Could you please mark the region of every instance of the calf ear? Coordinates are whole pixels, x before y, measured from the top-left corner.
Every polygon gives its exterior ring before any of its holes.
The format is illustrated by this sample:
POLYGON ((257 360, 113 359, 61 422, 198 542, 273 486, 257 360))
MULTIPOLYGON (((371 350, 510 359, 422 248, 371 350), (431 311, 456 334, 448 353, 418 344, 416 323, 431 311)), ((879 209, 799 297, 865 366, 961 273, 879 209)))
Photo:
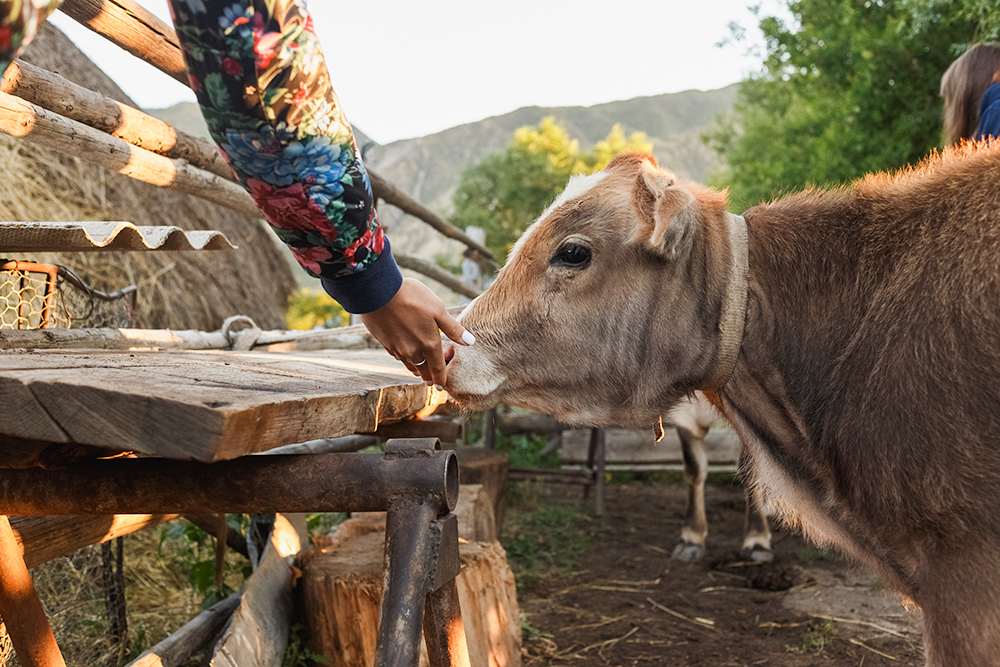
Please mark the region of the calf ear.
POLYGON ((659 169, 649 161, 645 161, 636 184, 636 202, 645 223, 638 232, 641 240, 652 250, 668 258, 674 258, 683 247, 692 230, 696 220, 696 201, 692 193, 674 179, 672 175, 659 169))

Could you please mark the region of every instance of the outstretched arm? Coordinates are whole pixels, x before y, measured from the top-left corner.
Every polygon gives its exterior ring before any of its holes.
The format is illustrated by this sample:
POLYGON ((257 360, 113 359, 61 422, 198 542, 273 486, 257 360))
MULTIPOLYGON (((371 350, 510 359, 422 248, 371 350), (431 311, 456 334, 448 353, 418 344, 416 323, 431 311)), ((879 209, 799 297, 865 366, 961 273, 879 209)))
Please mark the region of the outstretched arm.
POLYGON ((202 0, 169 0, 192 84, 210 131, 239 180, 249 192, 272 227, 306 271, 320 279, 325 289, 350 312, 363 314, 363 321, 386 348, 428 383, 443 385, 446 377, 438 329, 460 344, 464 330, 445 310, 439 299, 418 281, 403 281, 375 212, 370 183, 348 121, 333 90, 311 17, 301 0, 242 0, 237 2, 202 0))

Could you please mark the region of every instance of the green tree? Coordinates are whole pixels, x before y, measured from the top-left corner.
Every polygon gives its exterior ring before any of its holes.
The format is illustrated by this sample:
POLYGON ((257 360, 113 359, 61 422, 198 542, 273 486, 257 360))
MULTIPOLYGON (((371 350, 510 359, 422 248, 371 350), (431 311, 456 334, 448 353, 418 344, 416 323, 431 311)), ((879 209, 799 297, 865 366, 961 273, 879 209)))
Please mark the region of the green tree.
POLYGON ((794 189, 847 182, 871 171, 898 168, 919 160, 941 144, 942 101, 938 95, 941 75, 952 61, 973 41, 996 37, 1000 23, 1000 11, 992 0, 800 0, 789 2, 791 22, 770 15, 759 22, 767 45, 762 70, 742 84, 734 113, 705 139, 718 151, 725 164, 713 177, 714 184, 728 186, 734 208, 742 209, 794 189))
POLYGON ((642 132, 626 136, 620 125, 615 125, 606 138, 587 151, 581 151, 578 140, 571 138, 565 128, 552 117, 546 117, 538 126, 519 127, 505 152, 491 155, 465 170, 453 199, 455 212, 451 220, 463 229, 469 226, 478 226, 486 229, 488 246, 498 260, 503 261, 513 244, 520 235, 561 192, 570 176, 580 173, 587 174, 601 169, 617 155, 629 151, 651 152, 651 146, 642 132))

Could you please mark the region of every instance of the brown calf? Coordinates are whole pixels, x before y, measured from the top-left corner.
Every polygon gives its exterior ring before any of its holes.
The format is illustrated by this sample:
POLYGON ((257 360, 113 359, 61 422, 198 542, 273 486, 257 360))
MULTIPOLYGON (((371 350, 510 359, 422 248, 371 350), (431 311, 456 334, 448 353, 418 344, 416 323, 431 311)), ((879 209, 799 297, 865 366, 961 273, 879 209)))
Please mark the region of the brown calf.
POLYGON ((481 408, 502 400, 582 423, 651 424, 681 397, 703 388, 738 431, 759 483, 785 518, 821 545, 834 545, 870 567, 924 609, 927 664, 931 667, 983 667, 1000 665, 1000 146, 965 146, 898 174, 870 176, 840 191, 800 193, 747 211, 744 220, 725 212, 725 195, 678 181, 643 155, 621 156, 599 175, 577 178, 519 242, 494 286, 470 306, 462 320, 479 342, 457 351, 449 371, 449 391, 470 407, 481 408))

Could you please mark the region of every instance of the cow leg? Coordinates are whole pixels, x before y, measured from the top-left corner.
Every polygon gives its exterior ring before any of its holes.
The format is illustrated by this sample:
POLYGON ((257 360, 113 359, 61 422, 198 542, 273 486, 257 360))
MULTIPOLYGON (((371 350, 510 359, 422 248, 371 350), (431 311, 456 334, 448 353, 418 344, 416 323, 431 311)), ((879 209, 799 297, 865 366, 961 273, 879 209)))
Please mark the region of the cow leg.
POLYGON ((741 557, 758 562, 770 562, 775 558, 771 546, 771 534, 761 499, 759 489, 755 486, 744 484, 746 500, 746 510, 744 530, 744 540, 740 552, 741 557))
POLYGON ((708 530, 705 508, 704 494, 707 471, 707 455, 704 448, 703 438, 682 427, 677 427, 677 432, 681 442, 684 461, 685 481, 688 490, 684 523, 681 533, 681 537, 672 554, 672 558, 690 562, 698 560, 705 554, 705 542, 708 530))
MULTIPOLYGON (((953 548, 955 552, 938 558, 926 565, 917 599, 922 608, 924 620, 924 645, 926 657, 926 667, 997 667, 1000 663, 1000 583, 1000 557, 992 553, 984 553, 974 556, 963 550, 962 542, 957 542, 953 548)), ((990 551, 996 547, 989 545, 982 551, 990 551)), ((966 545, 973 540, 965 539, 966 545)))

